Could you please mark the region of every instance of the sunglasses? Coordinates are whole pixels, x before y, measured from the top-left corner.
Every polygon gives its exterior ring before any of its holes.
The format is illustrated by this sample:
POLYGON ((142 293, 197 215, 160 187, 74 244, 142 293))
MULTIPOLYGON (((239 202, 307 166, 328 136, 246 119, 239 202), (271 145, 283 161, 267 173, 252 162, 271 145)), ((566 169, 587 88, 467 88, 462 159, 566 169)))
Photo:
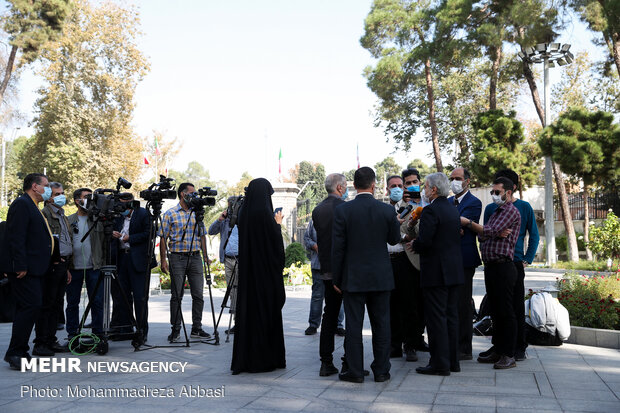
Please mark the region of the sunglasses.
POLYGON ((501 191, 499 190, 491 190, 490 193, 492 195, 500 195, 501 191))

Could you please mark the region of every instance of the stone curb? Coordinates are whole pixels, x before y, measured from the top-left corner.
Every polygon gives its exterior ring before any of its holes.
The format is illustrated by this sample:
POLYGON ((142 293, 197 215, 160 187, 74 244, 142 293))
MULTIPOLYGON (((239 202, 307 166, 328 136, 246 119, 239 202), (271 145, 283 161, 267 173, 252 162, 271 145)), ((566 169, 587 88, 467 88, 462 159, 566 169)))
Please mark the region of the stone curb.
POLYGON ((620 331, 615 330, 599 329, 574 326, 571 326, 571 332, 570 336, 566 342, 568 343, 582 345, 614 349, 620 349, 620 331))

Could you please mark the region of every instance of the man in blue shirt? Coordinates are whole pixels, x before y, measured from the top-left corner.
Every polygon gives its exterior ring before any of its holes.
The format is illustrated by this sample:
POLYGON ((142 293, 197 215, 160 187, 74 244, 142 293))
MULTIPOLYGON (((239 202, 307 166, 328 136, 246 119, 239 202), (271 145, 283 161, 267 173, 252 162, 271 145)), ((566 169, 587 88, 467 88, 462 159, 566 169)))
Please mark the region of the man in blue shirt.
MULTIPOLYGON (((220 249, 219 253, 220 261, 225 267, 225 276, 227 285, 230 285, 234 273, 234 281, 230 291, 230 301, 229 303, 230 313, 234 318, 236 303, 238 279, 238 249, 239 243, 238 228, 236 224, 230 232, 230 217, 228 217, 228 208, 211 224, 208 230, 208 235, 213 235, 220 234, 220 249)), ((229 209, 237 201, 237 197, 232 196, 228 198, 228 203, 229 209)), ((234 334, 234 326, 224 332, 227 334, 234 334)))
MULTIPOLYGON (((525 275, 524 268, 532 262, 536 253, 539 241, 539 235, 533 209, 528 202, 515 198, 511 195, 513 204, 518 210, 521 216, 521 222, 519 235, 515 247, 514 256, 513 260, 517 271, 517 280, 514 292, 514 307, 516 312, 517 322, 517 339, 515 355, 515 361, 525 360, 527 344, 525 337, 524 280, 525 275), (524 253, 526 232, 529 236, 527 249, 524 253)), ((513 195, 519 187, 519 176, 515 171, 508 169, 498 171, 494 178, 505 177, 511 180, 514 184, 514 188, 513 195)), ((491 215, 498 207, 494 202, 485 207, 484 216, 485 224, 491 215)), ((482 355, 493 350, 492 348, 480 354, 482 355)))

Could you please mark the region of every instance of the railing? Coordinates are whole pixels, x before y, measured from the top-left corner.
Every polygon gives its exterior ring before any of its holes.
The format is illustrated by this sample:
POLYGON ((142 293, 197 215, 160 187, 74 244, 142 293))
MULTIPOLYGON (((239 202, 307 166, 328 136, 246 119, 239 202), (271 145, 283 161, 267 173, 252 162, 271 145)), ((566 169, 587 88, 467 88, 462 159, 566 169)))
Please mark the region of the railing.
MULTIPOLYGON (((620 215, 620 198, 617 190, 612 191, 598 192, 591 192, 588 199, 589 219, 605 219, 610 209, 617 215, 620 215)), ((585 205, 583 192, 573 194, 568 194, 568 200, 569 208, 572 220, 583 220, 585 216, 585 205)), ((555 220, 562 220, 563 218, 561 209, 557 195, 554 199, 554 206, 555 220)))

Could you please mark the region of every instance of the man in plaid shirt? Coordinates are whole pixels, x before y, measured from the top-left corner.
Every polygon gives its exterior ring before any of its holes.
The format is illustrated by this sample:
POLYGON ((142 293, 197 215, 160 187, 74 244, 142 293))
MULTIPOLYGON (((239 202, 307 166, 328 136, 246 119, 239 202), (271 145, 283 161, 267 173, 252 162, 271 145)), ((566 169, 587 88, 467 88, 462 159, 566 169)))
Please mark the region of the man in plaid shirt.
POLYGON ((507 178, 501 177, 494 180, 491 194, 494 203, 499 206, 484 226, 477 224, 466 217, 461 217, 461 224, 471 229, 479 235, 482 257, 484 263, 485 285, 490 305, 494 329, 495 351, 486 356, 477 357, 480 363, 494 363, 494 368, 501 369, 516 367, 516 363, 514 357, 515 353, 517 329, 517 321, 514 308, 513 297, 517 279, 517 271, 513 261, 514 249, 518 238, 521 221, 520 213, 512 203, 513 183, 507 178))
POLYGON ((181 183, 178 188, 179 204, 165 212, 162 217, 162 222, 159 235, 161 239, 160 244, 161 270, 167 274, 169 270, 172 284, 170 306, 172 331, 168 338, 171 343, 179 340, 181 323, 180 314, 181 303, 184 291, 185 274, 189 283, 192 300, 192 323, 191 338, 207 338, 211 336, 202 329, 202 316, 204 304, 203 293, 204 284, 203 271, 203 258, 208 264, 204 222, 195 225, 195 215, 188 206, 187 199, 196 190, 192 183, 181 183), (166 255, 169 247, 170 255, 166 255))

